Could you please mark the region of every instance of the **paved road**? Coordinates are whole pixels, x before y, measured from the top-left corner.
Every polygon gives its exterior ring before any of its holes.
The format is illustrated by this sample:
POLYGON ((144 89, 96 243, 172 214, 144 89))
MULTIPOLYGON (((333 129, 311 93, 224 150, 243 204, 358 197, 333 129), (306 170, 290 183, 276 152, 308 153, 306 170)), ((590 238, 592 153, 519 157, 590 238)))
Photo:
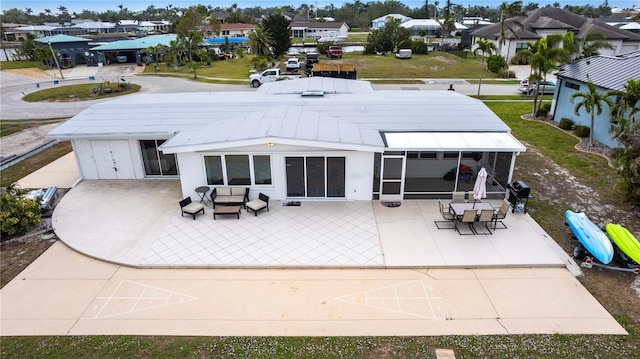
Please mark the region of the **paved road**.
MULTIPOLYGON (((125 81, 142 85, 141 93, 159 93, 243 91, 256 91, 247 85, 235 85, 209 84, 179 78, 133 75, 136 67, 132 65, 112 65, 100 68, 96 67, 79 67, 66 71, 65 79, 59 79, 58 84, 54 84, 54 78, 45 79, 23 76, 0 71, 0 118, 5 120, 12 119, 33 119, 67 117, 71 117, 95 103, 107 100, 99 100, 57 103, 43 102, 31 103, 21 100, 24 95, 38 90, 63 85, 107 81, 125 81)), ((465 80, 447 79, 424 79, 425 84, 374 84, 375 90, 447 90, 452 83, 457 92, 469 95, 477 94, 478 84, 468 84, 465 80)), ((506 85, 484 84, 482 88, 482 94, 491 95, 517 94, 516 85, 506 85)))

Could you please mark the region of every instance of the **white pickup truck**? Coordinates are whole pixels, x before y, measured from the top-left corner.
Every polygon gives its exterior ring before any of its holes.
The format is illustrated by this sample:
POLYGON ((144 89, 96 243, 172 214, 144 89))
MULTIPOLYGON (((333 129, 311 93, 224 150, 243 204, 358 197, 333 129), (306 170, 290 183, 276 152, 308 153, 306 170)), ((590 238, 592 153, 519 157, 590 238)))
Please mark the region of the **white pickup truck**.
POLYGON ((277 69, 268 69, 259 74, 254 74, 249 76, 249 82, 252 87, 258 87, 265 83, 272 82, 285 79, 297 79, 301 77, 301 74, 297 73, 284 73, 277 69))

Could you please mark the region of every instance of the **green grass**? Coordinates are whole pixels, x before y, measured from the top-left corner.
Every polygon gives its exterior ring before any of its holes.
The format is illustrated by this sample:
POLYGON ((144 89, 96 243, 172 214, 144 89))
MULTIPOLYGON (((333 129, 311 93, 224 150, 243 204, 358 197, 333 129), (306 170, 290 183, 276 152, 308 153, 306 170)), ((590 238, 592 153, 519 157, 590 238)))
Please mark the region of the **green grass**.
POLYGON ((13 69, 34 68, 34 67, 44 69, 46 68, 40 62, 36 61, 0 61, 0 69, 4 70, 13 69))
MULTIPOLYGON (((215 61, 211 62, 210 66, 198 68, 196 71, 197 76, 227 79, 235 79, 248 80, 249 74, 249 70, 253 67, 251 62, 252 56, 246 56, 243 58, 215 61)), ((161 63, 157 72, 164 74, 175 74, 186 75, 193 78, 193 73, 189 67, 180 67, 177 71, 171 66, 164 63, 161 63)), ((155 65, 146 65, 144 72, 146 74, 155 74, 155 65)))
POLYGON ((532 107, 532 103, 512 102, 487 102, 486 105, 496 113, 511 128, 514 135, 520 140, 535 146, 539 151, 548 156, 557 164, 567 170, 574 176, 581 179, 583 184, 605 191, 616 181, 617 175, 614 170, 609 167, 607 161, 599 156, 578 151, 573 147, 578 143, 578 139, 555 127, 539 121, 529 121, 521 119, 521 115, 530 112, 532 107))
POLYGON ((34 102, 45 101, 66 102, 82 100, 90 100, 108 98, 129 94, 137 92, 141 89, 140 85, 134 84, 128 84, 129 88, 119 92, 106 93, 102 95, 92 95, 91 90, 96 89, 101 85, 105 87, 115 86, 116 82, 110 85, 102 84, 83 84, 63 86, 41 90, 27 94, 23 99, 28 102, 34 102))
POLYGON ((0 137, 10 135, 21 131, 33 127, 55 122, 59 122, 60 119, 55 118, 53 119, 25 120, 4 120, 0 121, 0 137))
MULTIPOLYGON (((475 98, 485 101, 528 101, 533 107, 533 97, 520 94, 513 95, 482 95, 479 97, 476 95, 469 96, 475 98)), ((554 95, 544 95, 543 101, 551 101, 554 95)), ((531 108, 529 111, 530 112, 531 108)))
POLYGON ((351 43, 366 43, 369 33, 361 33, 363 32, 351 33, 352 32, 348 33, 347 38, 344 42, 351 43))
MULTIPOLYGON (((485 74, 483 70, 483 77, 482 84, 496 84, 507 85, 505 84, 519 85, 520 81, 521 80, 507 79, 485 79, 485 74)), ((480 82, 479 79, 467 79, 466 81, 470 84, 477 84, 480 82)), ((476 78, 479 77, 479 73, 476 77, 476 78)))
POLYGON ((54 161, 59 158, 72 151, 71 145, 69 141, 65 141, 54 146, 17 163, 1 171, 0 172, 0 186, 7 186, 54 161))
MULTIPOLYGON (((475 78, 479 77, 480 63, 479 59, 464 59, 444 52, 433 52, 427 55, 415 55, 409 60, 399 60, 392 56, 364 55, 360 53, 346 53, 342 59, 329 59, 322 57, 322 63, 348 63, 354 65, 358 72, 358 78, 389 79, 395 83, 399 81, 391 79, 432 78, 475 78)), ((245 58, 211 62, 210 66, 197 69, 197 77, 209 77, 227 79, 236 79, 247 80, 249 75, 249 70, 252 66, 251 61, 252 56, 245 56, 245 58)), ((164 75, 171 74, 193 77, 193 72, 187 67, 183 67, 177 70, 166 64, 161 64, 158 71, 164 75)), ((154 65, 147 65, 144 70, 144 74, 155 74, 154 65)), ((494 78, 498 75, 489 73, 486 78, 494 78)))

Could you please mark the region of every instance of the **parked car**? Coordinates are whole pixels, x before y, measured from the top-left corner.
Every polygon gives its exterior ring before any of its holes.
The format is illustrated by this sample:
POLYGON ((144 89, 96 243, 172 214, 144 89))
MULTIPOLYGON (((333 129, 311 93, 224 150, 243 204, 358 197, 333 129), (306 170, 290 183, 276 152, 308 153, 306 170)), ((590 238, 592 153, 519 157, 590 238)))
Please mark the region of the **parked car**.
POLYGON ((306 53, 305 58, 307 64, 310 64, 319 63, 320 59, 320 57, 318 53, 316 52, 308 52, 310 53, 306 53))
POLYGON ((343 52, 342 47, 338 46, 331 46, 326 50, 327 57, 334 58, 334 57, 341 58, 343 54, 343 52))
MULTIPOLYGON (((526 78, 520 81, 518 89, 521 93, 529 95, 533 94, 535 90, 536 86, 536 82, 529 84, 529 82, 526 78)), ((540 83, 539 89, 540 93, 549 94, 553 94, 555 91, 556 85, 554 82, 546 80, 540 83)))
POLYGON ((258 87, 262 84, 282 80, 297 79, 301 77, 301 74, 297 73, 284 73, 277 69, 268 69, 259 74, 254 74, 250 75, 249 80, 249 84, 253 87, 258 87))
POLYGON ((298 59, 296 58, 289 58, 286 64, 286 71, 298 71, 300 68, 300 63, 298 59))

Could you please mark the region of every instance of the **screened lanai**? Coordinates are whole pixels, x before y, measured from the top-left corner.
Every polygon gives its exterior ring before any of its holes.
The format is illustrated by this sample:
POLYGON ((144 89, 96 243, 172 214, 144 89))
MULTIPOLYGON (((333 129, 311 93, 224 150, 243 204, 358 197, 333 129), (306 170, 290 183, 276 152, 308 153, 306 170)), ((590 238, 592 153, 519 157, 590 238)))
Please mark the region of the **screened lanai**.
POLYGON ((374 161, 374 198, 386 200, 439 198, 457 191, 472 191, 477 173, 483 166, 488 173, 487 184, 487 198, 500 198, 505 195, 507 186, 511 181, 511 175, 517 154, 526 149, 510 133, 454 132, 402 132, 400 133, 383 133, 388 150, 381 154, 376 154, 374 161))

